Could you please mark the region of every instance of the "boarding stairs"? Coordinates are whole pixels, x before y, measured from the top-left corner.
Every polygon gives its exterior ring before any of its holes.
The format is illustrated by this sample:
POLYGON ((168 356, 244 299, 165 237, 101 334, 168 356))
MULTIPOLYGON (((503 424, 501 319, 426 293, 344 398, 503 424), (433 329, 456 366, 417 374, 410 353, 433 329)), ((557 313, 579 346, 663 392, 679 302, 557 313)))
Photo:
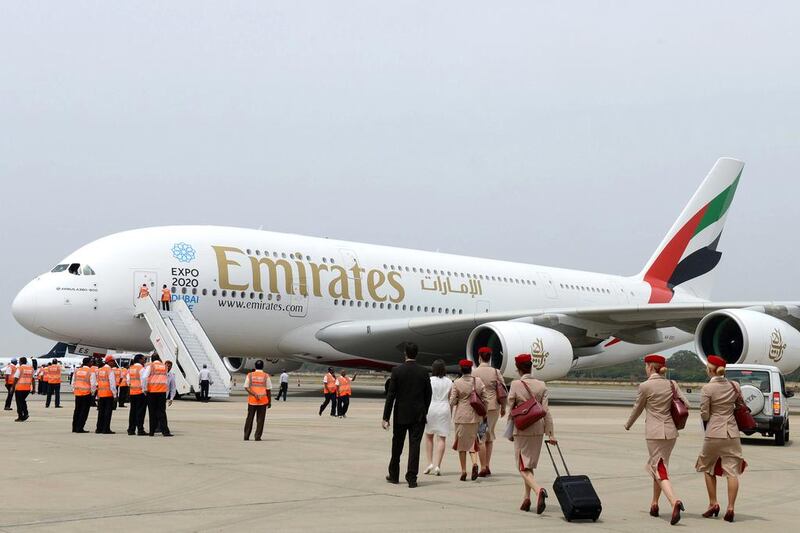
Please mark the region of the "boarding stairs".
POLYGON ((135 307, 135 317, 145 319, 151 330, 150 340, 163 361, 171 360, 176 368, 175 375, 178 394, 200 393, 199 374, 203 364, 207 365, 212 383, 209 389, 209 397, 226 397, 230 396, 231 376, 201 325, 183 300, 177 300, 170 303, 171 311, 161 311, 151 297, 137 299, 135 307))

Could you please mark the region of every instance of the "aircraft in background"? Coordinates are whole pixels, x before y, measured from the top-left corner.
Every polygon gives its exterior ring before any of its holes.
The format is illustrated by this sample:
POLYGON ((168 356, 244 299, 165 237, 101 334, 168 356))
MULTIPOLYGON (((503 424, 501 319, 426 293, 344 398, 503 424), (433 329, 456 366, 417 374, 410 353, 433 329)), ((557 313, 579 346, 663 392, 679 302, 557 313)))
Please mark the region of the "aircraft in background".
POLYGON ((493 363, 508 379, 516 376, 512 358, 519 353, 531 353, 538 378, 561 378, 571 370, 609 366, 694 341, 700 358, 716 353, 731 363, 771 364, 788 373, 800 366, 800 309, 796 303, 708 301, 721 256, 719 241, 744 166, 740 160, 719 159, 639 274, 629 277, 255 230, 208 226, 169 226, 126 231, 87 244, 26 285, 15 298, 12 309, 17 322, 38 335, 63 342, 130 351, 153 350, 148 324, 134 316, 139 287, 147 286, 156 300, 165 284, 174 300, 184 301, 232 372, 250 368, 254 359, 268 359, 277 366, 306 363, 387 371, 402 361, 402 345, 408 340, 420 346, 419 363, 427 365, 439 357, 452 366, 466 355, 474 360, 480 347, 493 348, 493 363))

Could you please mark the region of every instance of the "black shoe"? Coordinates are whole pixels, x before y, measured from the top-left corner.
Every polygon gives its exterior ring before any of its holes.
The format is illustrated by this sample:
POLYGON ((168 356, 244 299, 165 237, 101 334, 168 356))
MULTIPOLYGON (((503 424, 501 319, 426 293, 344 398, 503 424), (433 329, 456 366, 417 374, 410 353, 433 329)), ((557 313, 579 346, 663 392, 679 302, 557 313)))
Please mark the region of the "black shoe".
POLYGON ((244 441, 248 441, 250 440, 249 437, 244 437, 244 441))
POLYGON ((263 440, 259 437, 258 437, 253 440, 257 441, 259 441, 263 440))
POLYGON ((22 417, 22 421, 27 421, 25 420, 29 419, 29 415, 26 415, 22 417))
POLYGON ((101 434, 102 432, 103 431, 97 430, 95 430, 95 434, 101 434))
POLYGON ((116 432, 109 430, 107 431, 102 432, 102 434, 116 434, 116 432))
POLYGON ((59 405, 56 405, 55 408, 58 409, 63 407, 59 405))
POLYGON ((3 409, 6 411, 12 411, 13 409, 9 407, 3 409))
POLYGON ((135 435, 135 433, 136 432, 128 430, 130 431, 127 431, 127 433, 130 437, 131 436, 135 435))
POLYGON ((418 486, 418 484, 416 480, 410 480, 412 481, 408 481, 408 487, 411 488, 417 488, 418 486))
POLYGON ((21 422, 25 420, 21 418, 20 418, 18 418, 13 421, 17 422, 21 422))
POLYGON ((75 431, 75 433, 89 433, 89 431, 84 429, 79 430, 75 431))
POLYGON ((391 476, 387 475, 385 478, 388 483, 395 484, 399 484, 399 480, 397 479, 392 478, 391 476))
POLYGON ((150 433, 148 434, 150 437, 154 437, 155 435, 155 433, 150 433))
POLYGON ((174 435, 168 432, 167 433, 163 433, 163 436, 166 437, 171 437, 174 435))

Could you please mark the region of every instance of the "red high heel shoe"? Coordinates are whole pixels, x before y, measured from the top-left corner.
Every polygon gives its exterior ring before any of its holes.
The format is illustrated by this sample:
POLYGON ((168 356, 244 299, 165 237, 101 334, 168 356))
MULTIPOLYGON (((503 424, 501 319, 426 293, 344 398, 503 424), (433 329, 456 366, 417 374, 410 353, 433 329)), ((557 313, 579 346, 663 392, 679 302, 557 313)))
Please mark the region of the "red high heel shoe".
POLYGON ((530 512, 531 502, 530 498, 525 498, 522 503, 520 507, 520 510, 526 512, 530 512))
POLYGON ((460 481, 466 481, 467 477, 467 476, 466 472, 463 472, 460 477, 460 481))
POLYGON ((679 500, 677 500, 674 505, 671 519, 670 524, 675 525, 680 521, 681 517, 681 511, 685 510, 683 503, 679 500))
POLYGON ((473 481, 477 479, 478 479, 479 469, 477 464, 472 466, 471 476, 471 480, 473 481))
POLYGON ((734 514, 735 516, 734 510, 730 509, 732 510, 727 510, 727 511, 724 516, 724 520, 728 522, 734 522, 734 514))
POLYGON ((659 517, 659 508, 658 504, 652 504, 649 512, 650 516, 655 517, 659 517))
POLYGON ((547 492, 544 488, 540 488, 538 495, 537 502, 536 514, 542 514, 546 508, 546 504, 545 500, 548 496, 547 492))
POLYGON ((720 510, 720 506, 717 504, 716 504, 709 506, 709 507, 706 512, 702 513, 702 517, 707 518, 709 518, 713 516, 718 517, 720 510))

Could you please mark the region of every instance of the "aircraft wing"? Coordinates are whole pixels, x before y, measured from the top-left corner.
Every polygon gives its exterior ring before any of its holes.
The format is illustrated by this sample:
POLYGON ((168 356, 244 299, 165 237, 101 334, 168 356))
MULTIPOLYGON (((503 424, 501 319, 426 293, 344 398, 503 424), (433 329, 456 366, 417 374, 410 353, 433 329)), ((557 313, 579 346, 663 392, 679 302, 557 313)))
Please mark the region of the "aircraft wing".
POLYGON ((316 332, 316 338, 342 352, 363 357, 374 357, 378 354, 400 353, 404 342, 410 341, 418 344, 422 355, 441 357, 452 360, 463 356, 469 335, 474 328, 482 324, 499 321, 520 321, 534 324, 560 331, 569 339, 574 349, 593 347, 611 338, 642 345, 655 343, 659 328, 675 328, 693 334, 699 322, 709 312, 724 309, 752 309, 786 321, 800 329, 800 305, 796 302, 697 302, 693 303, 672 303, 586 308, 560 308, 536 309, 468 315, 350 321, 344 321, 324 326, 316 332))

